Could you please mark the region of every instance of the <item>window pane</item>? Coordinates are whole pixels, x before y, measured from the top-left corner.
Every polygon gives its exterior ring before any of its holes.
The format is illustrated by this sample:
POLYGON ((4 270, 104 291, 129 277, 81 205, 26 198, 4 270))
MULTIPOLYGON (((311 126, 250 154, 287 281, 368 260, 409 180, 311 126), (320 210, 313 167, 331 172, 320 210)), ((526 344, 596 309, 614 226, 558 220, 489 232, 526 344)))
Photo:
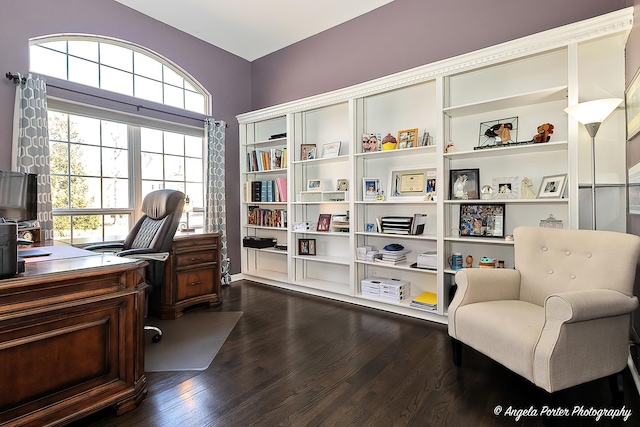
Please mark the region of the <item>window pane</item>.
POLYGON ((201 94, 189 91, 185 91, 185 109, 187 110, 196 112, 204 114, 205 113, 204 98, 201 94))
POLYGON ((128 154, 128 150, 127 150, 106 147, 102 149, 102 176, 109 177, 115 177, 124 178, 128 177, 128 167, 129 161, 128 154))
POLYGON ((111 179, 105 178, 103 181, 103 208, 129 208, 130 206, 128 194, 129 194, 129 183, 127 179, 111 179))
POLYGON ((163 173, 163 156, 160 154, 142 153, 141 167, 142 179, 156 179, 161 180, 164 178, 163 173))
POLYGON ((69 81, 71 81, 95 87, 99 87, 98 64, 96 63, 72 57, 69 57, 69 81))
POLYGON ((128 148, 128 129, 126 124, 106 121, 102 121, 102 145, 105 146, 121 148, 128 148))
POLYGON ((67 51, 67 41, 63 40, 59 41, 57 41, 45 42, 38 45, 61 52, 66 53, 67 51))
POLYGON ((70 243, 71 229, 71 217, 66 215, 63 216, 57 215, 53 217, 54 237, 55 241, 60 241, 70 243))
POLYGON ((203 184, 199 183, 187 183, 186 190, 187 190, 186 194, 189 195, 192 205, 197 208, 203 208, 204 206, 203 184))
POLYGON ((116 215, 104 215, 104 241, 113 241, 124 240, 128 233, 130 229, 130 215, 124 214, 120 214, 116 215))
POLYGON ((147 181, 143 180, 142 183, 142 197, 146 196, 148 194, 153 191, 161 189, 164 189, 164 183, 160 181, 147 181))
POLYGON ((139 52, 134 51, 134 70, 135 74, 147 77, 158 81, 162 81, 162 64, 154 59, 151 58, 139 52))
POLYGON ((30 71, 62 79, 67 79, 67 55, 37 46, 30 46, 30 71))
POLYGON ((50 140, 53 139, 55 140, 66 141, 68 140, 68 115, 63 113, 56 112, 49 110, 48 113, 48 132, 50 140))
POLYGON ((133 58, 132 51, 126 48, 106 43, 100 43, 100 63, 114 67, 124 71, 133 72, 133 58))
POLYGON ((164 132, 164 152, 169 154, 184 155, 184 135, 170 132, 164 132))
POLYGON ((197 159, 187 158, 185 159, 186 165, 186 181, 194 181, 203 182, 203 171, 204 169, 202 159, 197 159))
POLYGON ((190 136, 185 136, 185 155, 192 157, 202 158, 203 154, 203 138, 190 136))
POLYGON ((69 209, 69 199, 68 194, 69 188, 69 178, 65 176, 61 176, 51 175, 52 201, 52 205, 53 209, 69 209))
POLYGON ((102 216, 98 215, 74 215, 72 218, 73 235, 72 242, 73 244, 88 243, 102 240, 102 216))
POLYGON ((180 191, 184 193, 185 191, 185 186, 183 182, 166 181, 164 185, 164 188, 168 189, 172 189, 180 191))
POLYGON ((91 146, 80 145, 74 144, 70 144, 71 154, 70 174, 75 175, 100 176, 100 148, 91 146))
POLYGON ((175 156, 164 156, 165 168, 165 180, 184 181, 184 158, 175 156))
POLYGON ((98 43, 93 41, 79 40, 68 40, 68 52, 69 54, 95 62, 98 62, 98 43))
POLYGON ((166 83, 183 88, 184 80, 183 78, 169 67, 163 65, 163 72, 164 77, 163 81, 166 83))
POLYGON ((100 65, 100 87, 103 89, 131 96, 133 96, 133 75, 129 73, 100 65))
POLYGON ((71 115, 70 118, 70 141, 93 145, 100 145, 100 120, 82 116, 71 115))
POLYGON ((145 128, 140 128, 141 136, 141 147, 142 151, 150 152, 163 153, 163 135, 162 131, 153 129, 145 128))
POLYGON ((189 83, 186 79, 183 79, 184 83, 184 87, 185 89, 193 92, 197 92, 197 91, 194 86, 189 83))
POLYGON ((91 208, 100 208, 101 200, 100 194, 101 190, 101 178, 70 177, 71 191, 71 199, 70 208, 74 209, 91 208))
POLYGON ((184 92, 182 89, 172 86, 165 84, 164 87, 164 104, 172 106, 179 108, 184 108, 184 100, 183 96, 184 92))
POLYGON ((60 142, 50 141, 50 172, 53 174, 69 174, 68 149, 68 143, 64 142, 60 142))
POLYGON ((163 103, 162 83, 157 81, 138 76, 134 76, 135 91, 134 95, 135 97, 159 103, 163 103))

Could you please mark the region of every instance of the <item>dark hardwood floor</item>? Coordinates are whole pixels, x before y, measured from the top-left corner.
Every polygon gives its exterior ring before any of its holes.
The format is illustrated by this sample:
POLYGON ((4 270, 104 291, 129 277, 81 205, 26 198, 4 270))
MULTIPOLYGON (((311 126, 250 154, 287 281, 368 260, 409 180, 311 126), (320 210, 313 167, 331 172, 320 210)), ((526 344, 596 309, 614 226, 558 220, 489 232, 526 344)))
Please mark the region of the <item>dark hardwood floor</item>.
POLYGON ((540 416, 507 416, 494 414, 495 407, 541 411, 544 405, 556 409, 611 409, 611 395, 607 379, 595 381, 550 395, 484 356, 468 348, 464 348, 462 366, 457 369, 452 362, 451 347, 446 326, 429 322, 284 290, 241 280, 223 288, 223 305, 215 310, 245 312, 208 369, 203 371, 148 374, 149 395, 139 408, 119 417, 106 410, 74 424, 80 426, 257 426, 439 426, 640 425, 640 398, 627 369, 624 373, 625 407, 632 412, 626 423, 619 419, 571 416, 546 419, 540 416))

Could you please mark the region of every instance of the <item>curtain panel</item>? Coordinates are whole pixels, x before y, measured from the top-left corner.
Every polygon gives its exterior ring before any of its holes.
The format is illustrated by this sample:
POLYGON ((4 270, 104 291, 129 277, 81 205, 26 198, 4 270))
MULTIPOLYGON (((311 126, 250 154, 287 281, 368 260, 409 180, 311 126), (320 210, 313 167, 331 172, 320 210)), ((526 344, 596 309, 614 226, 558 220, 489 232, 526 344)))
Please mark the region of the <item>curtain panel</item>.
POLYGON ((24 82, 21 75, 16 87, 12 155, 12 170, 22 172, 38 174, 37 190, 38 194, 38 220, 41 231, 41 240, 53 240, 53 220, 50 175, 50 160, 47 119, 47 93, 45 79, 28 73, 24 82))
POLYGON ((205 119, 205 133, 207 140, 207 184, 205 218, 205 232, 219 232, 221 239, 222 285, 230 284, 230 263, 227 256, 226 213, 225 188, 225 133, 226 123, 223 121, 215 121, 212 119, 205 119))

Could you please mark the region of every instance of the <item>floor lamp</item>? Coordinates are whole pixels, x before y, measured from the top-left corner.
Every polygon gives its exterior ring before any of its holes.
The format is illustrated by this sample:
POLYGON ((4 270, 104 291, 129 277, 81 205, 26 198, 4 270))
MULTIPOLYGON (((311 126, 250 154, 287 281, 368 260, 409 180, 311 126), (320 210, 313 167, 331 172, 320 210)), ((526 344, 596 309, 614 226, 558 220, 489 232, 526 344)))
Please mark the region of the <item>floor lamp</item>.
POLYGON ((591 138, 591 160, 592 174, 591 185, 592 207, 592 229, 596 230, 596 186, 595 149, 595 137, 601 124, 621 103, 623 99, 617 98, 608 98, 599 100, 584 102, 565 108, 565 112, 584 125, 591 138))

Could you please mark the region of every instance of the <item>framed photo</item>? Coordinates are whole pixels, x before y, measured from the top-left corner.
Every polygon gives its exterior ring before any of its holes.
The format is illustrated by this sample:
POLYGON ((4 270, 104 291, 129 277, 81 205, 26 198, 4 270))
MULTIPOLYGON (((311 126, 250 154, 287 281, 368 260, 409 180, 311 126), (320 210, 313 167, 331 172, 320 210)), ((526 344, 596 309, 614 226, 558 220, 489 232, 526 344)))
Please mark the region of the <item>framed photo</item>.
POLYGON ((305 160, 311 160, 316 158, 316 144, 302 144, 301 147, 301 152, 300 159, 304 161, 305 160))
POLYGON ((325 232, 326 232, 330 231, 331 227, 331 219, 332 215, 330 214, 320 214, 318 220, 317 227, 316 231, 325 232))
POLYGON ((625 103, 626 125, 626 139, 629 140, 635 136, 640 130, 640 90, 639 92, 640 84, 640 70, 639 68, 625 92, 625 103))
POLYGON ((398 136, 397 140, 398 144, 397 149, 418 147, 418 128, 412 129, 402 130, 398 132, 398 136))
POLYGON ((485 148, 507 145, 517 141, 518 117, 511 117, 503 119, 485 122, 480 123, 480 131, 478 147, 485 148))
POLYGON ((307 180, 307 191, 322 191, 322 180, 320 179, 311 179, 307 180))
POLYGON ((381 190, 380 179, 376 178, 363 178, 363 200, 375 200, 381 190))
POLYGON ((337 181, 337 185, 336 187, 337 191, 348 191, 348 180, 346 179, 338 179, 337 181))
POLYGON ((316 255, 316 243, 315 239, 299 239, 298 242, 298 254, 301 255, 316 255))
POLYGON ((493 178, 492 193, 492 198, 505 200, 506 199, 519 199, 519 177, 501 177, 499 178, 493 178))
POLYGON ((455 170, 450 170, 450 200, 456 200, 479 199, 480 192, 479 179, 479 169, 459 169, 455 170))
POLYGON ((422 169, 391 170, 389 176, 389 200, 397 199, 410 200, 408 199, 423 200, 427 192, 427 186, 430 181, 435 188, 436 169, 422 169))
POLYGON ((372 223, 366 223, 365 227, 365 231, 368 232, 374 232, 374 224, 372 223))
POLYGON ((460 224, 459 228, 461 237, 484 237, 505 238, 505 204, 488 204, 483 203, 471 204, 464 203, 460 205, 460 224))
POLYGON ((559 174, 561 175, 547 176, 543 177, 539 190, 537 198, 562 198, 564 194, 565 189, 567 180, 567 174, 559 174))
POLYGON ((381 151, 381 145, 382 137, 380 133, 364 133, 362 140, 362 153, 381 151))
POLYGON ((321 157, 324 158, 337 157, 339 154, 341 142, 339 140, 338 142, 326 143, 323 146, 322 153, 321 157))

